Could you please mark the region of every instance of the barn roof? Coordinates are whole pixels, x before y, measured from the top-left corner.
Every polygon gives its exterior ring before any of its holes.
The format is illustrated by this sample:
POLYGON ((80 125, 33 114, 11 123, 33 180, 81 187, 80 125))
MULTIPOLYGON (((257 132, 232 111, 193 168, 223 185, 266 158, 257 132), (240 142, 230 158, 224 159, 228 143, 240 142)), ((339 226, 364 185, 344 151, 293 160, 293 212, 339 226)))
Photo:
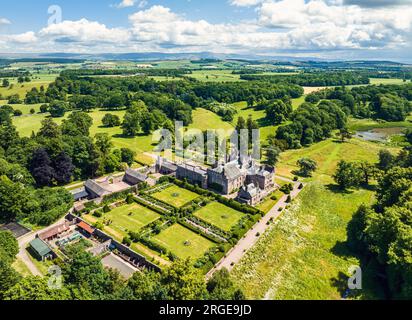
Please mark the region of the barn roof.
POLYGON ((30 245, 33 250, 41 257, 43 257, 52 252, 52 251, 44 241, 43 241, 39 238, 35 238, 34 240, 30 242, 30 245))
POLYGON ((90 190, 91 191, 100 197, 101 197, 108 193, 108 191, 106 190, 96 182, 93 180, 90 179, 85 182, 85 186, 86 190, 90 190))

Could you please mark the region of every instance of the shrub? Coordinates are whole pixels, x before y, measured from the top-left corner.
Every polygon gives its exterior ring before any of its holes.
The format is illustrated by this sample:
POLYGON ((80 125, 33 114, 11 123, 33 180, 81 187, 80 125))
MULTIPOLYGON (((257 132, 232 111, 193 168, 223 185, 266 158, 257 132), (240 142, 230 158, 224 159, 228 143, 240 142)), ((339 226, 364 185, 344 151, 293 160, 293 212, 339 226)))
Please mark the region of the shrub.
POLYGON ((30 109, 30 114, 35 114, 35 109, 31 108, 33 109, 30 109))
POLYGON ((101 218, 103 216, 103 212, 99 209, 97 211, 96 209, 93 213, 93 217, 94 216, 98 218, 101 218))
POLYGON ((13 115, 16 116, 21 116, 23 114, 21 110, 17 109, 16 108, 13 112, 13 115))
POLYGON ((290 203, 292 200, 291 196, 289 194, 286 200, 286 203, 290 203))
POLYGON ((131 239, 130 238, 126 236, 125 238, 124 236, 122 243, 127 246, 129 247, 132 243, 131 239))
POLYGON ((301 189, 299 190, 303 189, 303 184, 301 182, 298 188, 301 189))
POLYGON ((134 198, 132 194, 128 194, 125 201, 126 201, 127 204, 132 204, 134 202, 134 198))

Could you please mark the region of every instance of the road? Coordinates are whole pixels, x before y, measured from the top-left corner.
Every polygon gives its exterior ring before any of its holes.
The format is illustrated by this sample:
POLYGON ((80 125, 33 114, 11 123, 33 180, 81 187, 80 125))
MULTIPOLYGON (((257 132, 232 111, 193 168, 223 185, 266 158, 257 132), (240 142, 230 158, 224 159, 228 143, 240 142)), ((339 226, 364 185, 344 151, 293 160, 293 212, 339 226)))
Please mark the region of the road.
MULTIPOLYGON (((205 278, 209 279, 217 271, 223 268, 225 268, 230 271, 232 270, 235 264, 237 264, 246 253, 259 239, 270 226, 270 220, 274 221, 282 214, 283 210, 279 211, 280 207, 284 209, 288 204, 286 201, 288 195, 284 195, 268 213, 248 231, 242 239, 217 263, 213 269, 209 271, 205 278)), ((290 195, 291 195, 292 199, 296 198, 303 189, 299 189, 300 182, 296 182, 282 177, 275 177, 278 179, 286 181, 294 184, 294 188, 290 195)))

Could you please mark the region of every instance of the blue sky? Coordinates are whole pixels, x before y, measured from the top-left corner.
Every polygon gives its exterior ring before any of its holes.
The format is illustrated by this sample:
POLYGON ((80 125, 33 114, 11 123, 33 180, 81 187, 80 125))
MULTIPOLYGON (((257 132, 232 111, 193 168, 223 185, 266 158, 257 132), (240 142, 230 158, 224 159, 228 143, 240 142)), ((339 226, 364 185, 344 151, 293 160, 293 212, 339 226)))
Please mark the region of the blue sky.
POLYGON ((409 60, 412 47, 412 1, 408 0, 225 0, 75 0, 68 1, 57 0, 22 0, 2 2, 0 14, 0 53, 41 52, 145 52, 152 51, 175 52, 188 52, 209 51, 219 53, 240 53, 245 54, 310 56, 341 59, 371 58, 378 59, 388 58, 403 61, 409 60), (62 12, 62 20, 53 20, 52 24, 47 23, 51 15, 47 12, 50 5, 58 5, 62 12))

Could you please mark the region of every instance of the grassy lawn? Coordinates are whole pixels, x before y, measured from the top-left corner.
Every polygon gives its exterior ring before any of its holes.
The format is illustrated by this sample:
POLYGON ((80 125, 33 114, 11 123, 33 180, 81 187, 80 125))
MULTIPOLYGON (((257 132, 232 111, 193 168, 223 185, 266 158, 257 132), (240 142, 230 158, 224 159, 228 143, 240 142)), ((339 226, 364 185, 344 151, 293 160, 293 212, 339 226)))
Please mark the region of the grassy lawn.
MULTIPOLYGON (((339 160, 357 161, 364 160, 372 162, 377 160, 377 152, 385 145, 353 139, 345 143, 339 143, 330 139, 299 150, 290 150, 283 153, 276 174, 292 177, 291 171, 297 168, 296 161, 302 157, 309 157, 317 161, 318 169, 312 178, 306 179, 307 185, 301 194, 293 203, 290 209, 285 212, 245 256, 232 272, 233 278, 244 291, 248 299, 340 299, 347 280, 349 265, 359 265, 359 261, 348 251, 343 243, 346 239, 346 227, 353 214, 362 203, 369 205, 375 200, 373 190, 362 189, 339 192, 334 185, 332 176, 339 160)), ((382 298, 382 292, 371 280, 371 273, 364 270, 364 289, 362 293, 363 298, 382 298)), ((400 149, 389 148, 394 153, 400 149)))
POLYGON ((388 84, 393 84, 400 85, 411 81, 404 82, 403 79, 391 78, 387 79, 381 78, 370 78, 370 83, 374 85, 378 85, 383 84, 383 85, 388 84))
POLYGON ((187 203, 199 197, 199 195, 195 193, 185 189, 179 187, 175 185, 173 185, 159 192, 150 195, 154 198, 169 204, 177 208, 181 207, 187 203))
POLYGON ((104 214, 102 218, 97 218, 91 215, 85 215, 83 216, 85 220, 91 223, 100 222, 110 220, 114 221, 110 225, 104 227, 104 231, 108 233, 117 239, 121 241, 125 235, 127 237, 128 231, 137 232, 143 227, 155 221, 160 218, 160 215, 154 212, 149 209, 139 205, 140 204, 134 204, 126 205, 116 208, 109 212, 104 214))
POLYGON ((14 269, 18 272, 23 276, 25 277, 27 276, 31 276, 32 274, 31 272, 24 262, 20 258, 16 258, 12 265, 14 269))
POLYGON ((212 130, 215 129, 233 130, 233 126, 229 123, 222 120, 220 116, 208 110, 202 108, 198 108, 193 111, 193 123, 189 125, 189 129, 199 129, 203 131, 210 129, 212 130))
POLYGON ((195 260, 203 256, 204 253, 214 246, 213 242, 212 242, 205 238, 178 224, 173 225, 151 239, 173 252, 173 253, 180 258, 185 259, 190 257, 195 260))
POLYGON ((245 215, 238 211, 228 207, 218 202, 212 202, 194 213, 194 217, 195 216, 221 229, 225 231, 230 231, 233 226, 237 224, 237 222, 245 215))
POLYGON ((372 119, 357 119, 351 118, 349 121, 348 126, 350 130, 355 131, 366 131, 374 129, 397 128, 412 128, 412 116, 410 116, 405 120, 407 121, 393 122, 378 122, 372 119))

